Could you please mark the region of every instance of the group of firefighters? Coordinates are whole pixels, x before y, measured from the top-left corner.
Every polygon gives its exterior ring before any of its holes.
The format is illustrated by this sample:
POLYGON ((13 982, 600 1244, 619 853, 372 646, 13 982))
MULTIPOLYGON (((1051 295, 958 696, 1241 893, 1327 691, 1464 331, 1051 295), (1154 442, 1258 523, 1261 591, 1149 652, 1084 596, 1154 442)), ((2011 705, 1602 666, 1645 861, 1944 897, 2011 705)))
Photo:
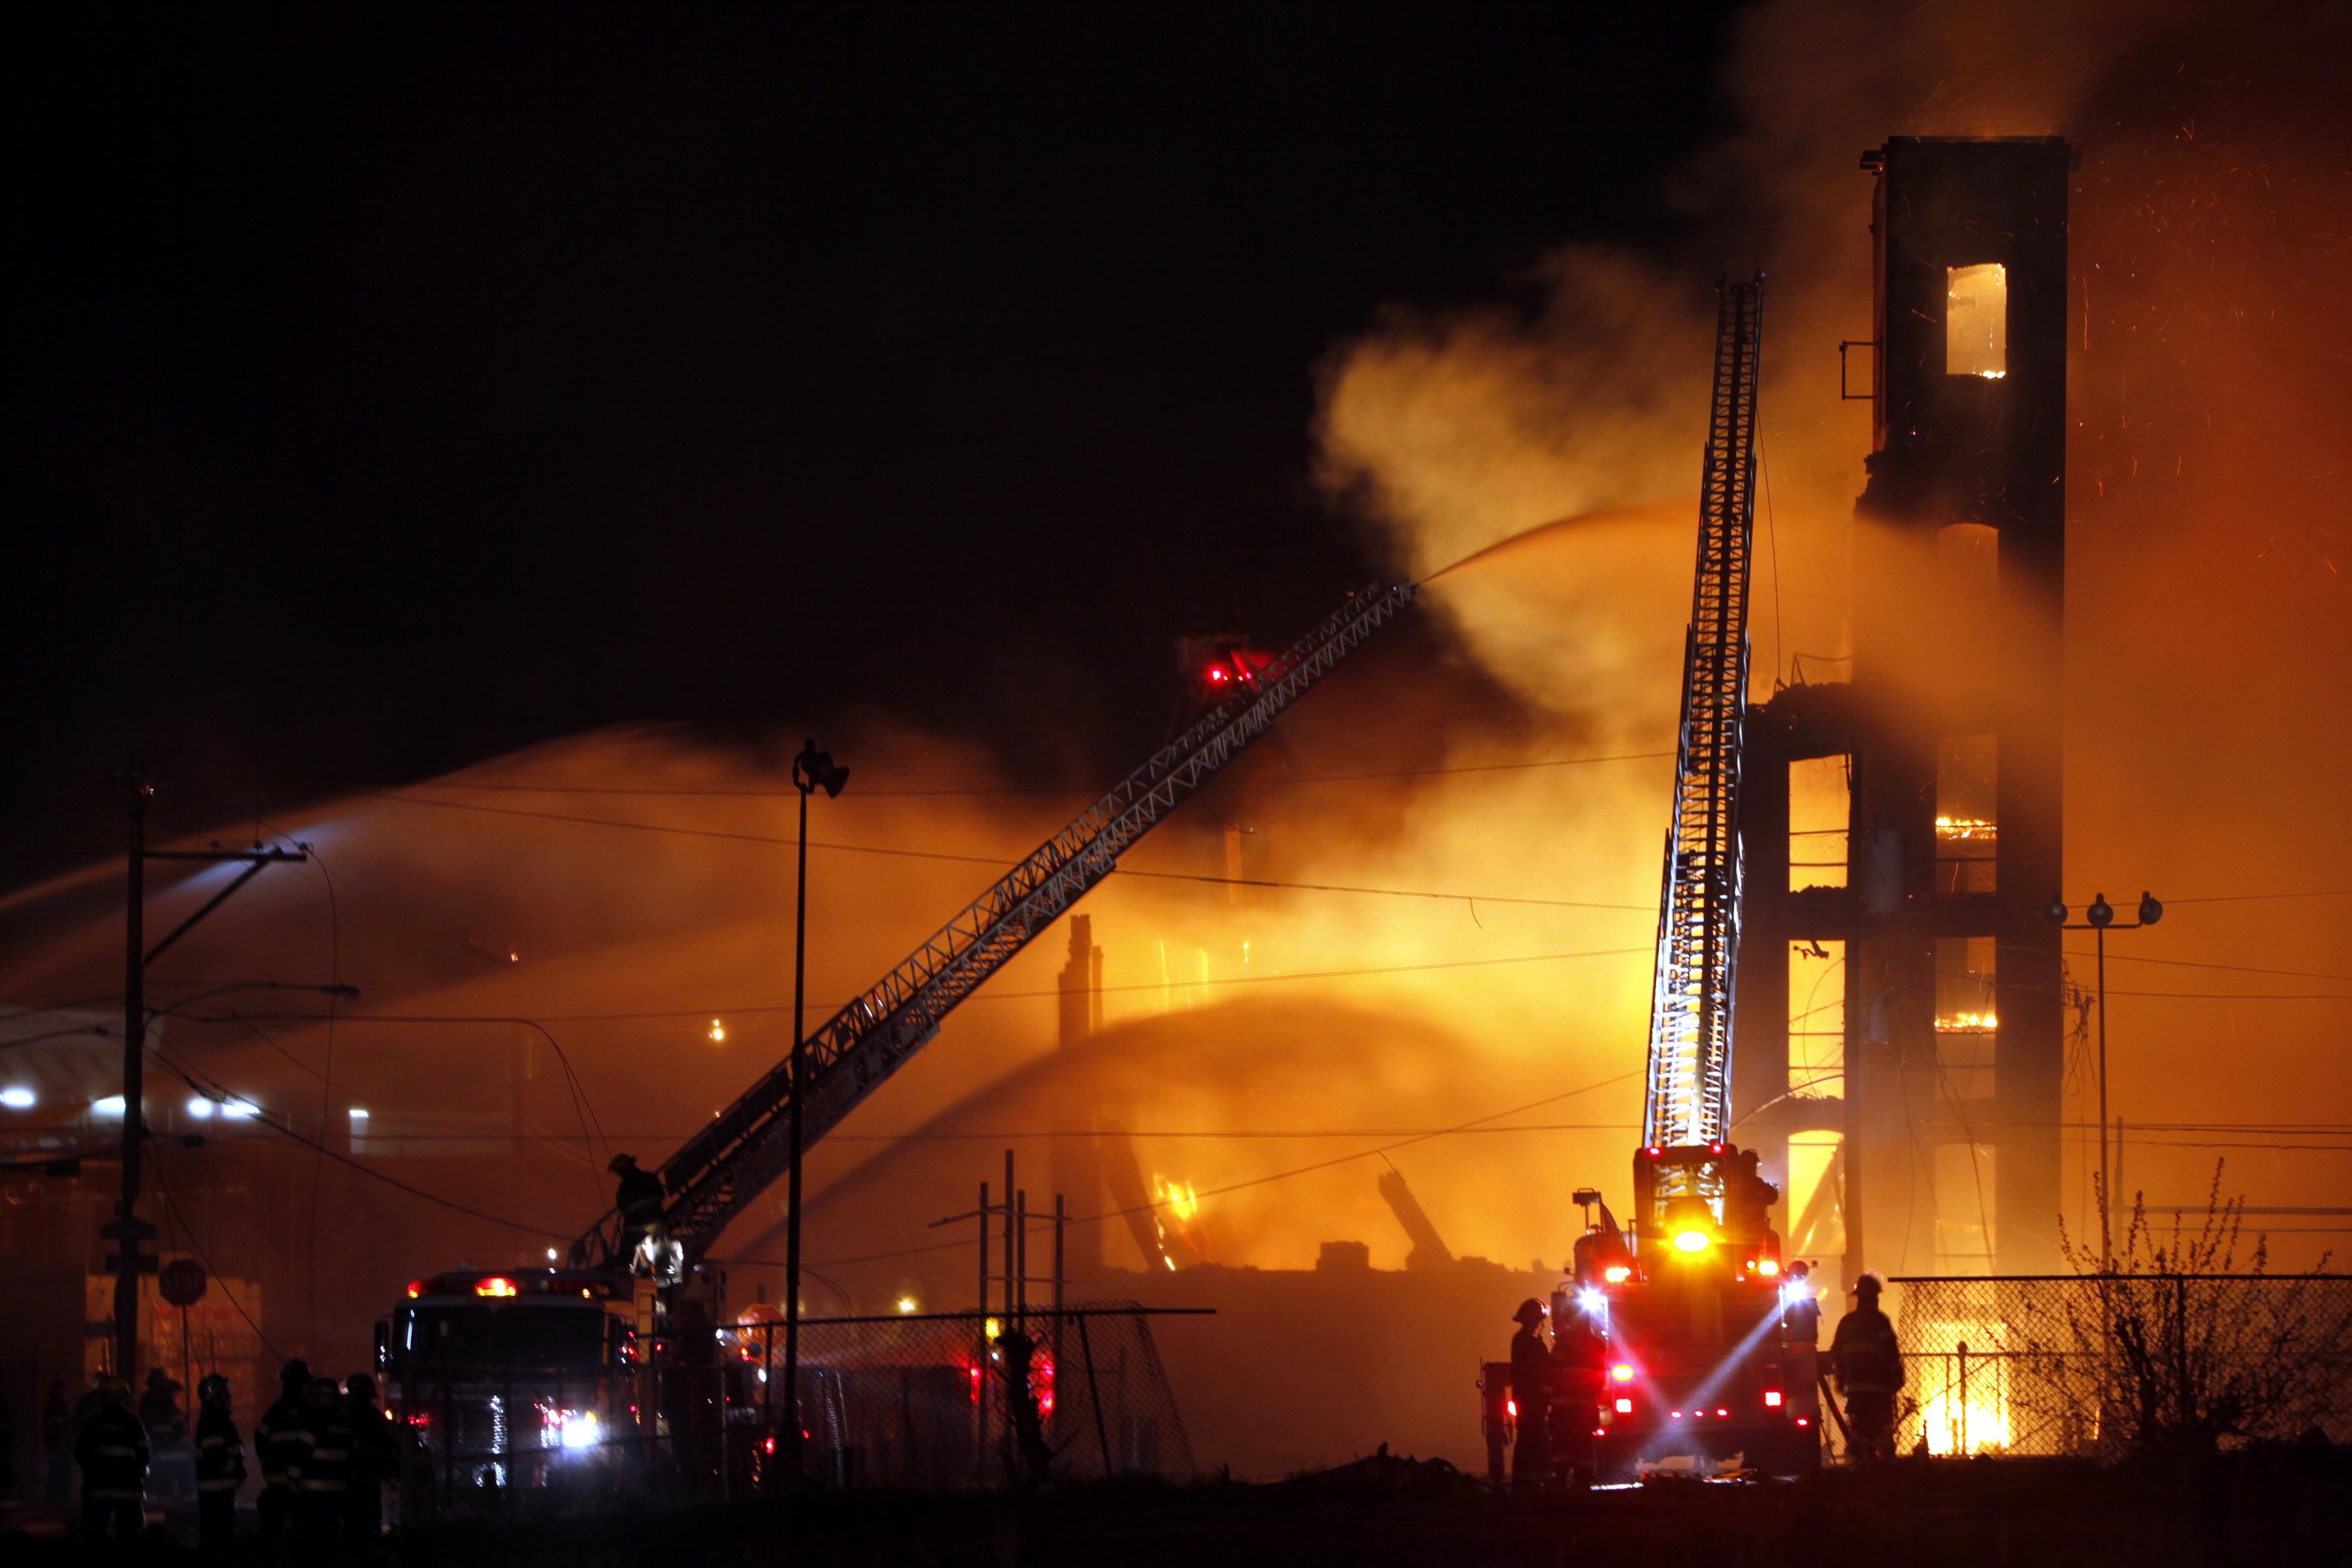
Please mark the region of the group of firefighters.
MULTIPOLYGON (((130 1541, 143 1532, 150 1471, 184 1452, 192 1462, 202 1547, 225 1549, 234 1539, 237 1495, 247 1477, 244 1443, 235 1420, 230 1384, 217 1373, 200 1380, 200 1408, 191 1441, 171 1382, 159 1372, 135 1411, 126 1381, 109 1373, 98 1376, 78 1409, 66 1406, 63 1382, 51 1383, 44 1420, 50 1500, 63 1502, 70 1467, 81 1470, 81 1532, 88 1541, 130 1541)), ((288 1361, 280 1372, 280 1395, 255 1425, 252 1440, 263 1483, 257 1505, 264 1535, 297 1532, 312 1541, 372 1538, 382 1533, 382 1493, 393 1466, 393 1437, 372 1376, 355 1373, 341 1384, 311 1374, 305 1361, 288 1361)))
MULTIPOLYGON (((1513 1314, 1518 1329, 1510 1344, 1511 1390, 1516 1416, 1512 1472, 1517 1486, 1550 1485, 1563 1470, 1590 1474, 1590 1453, 1555 1453, 1552 1405, 1582 1413, 1562 1425, 1567 1441, 1589 1448, 1587 1415, 1600 1401, 1608 1361, 1608 1343, 1585 1314, 1563 1312, 1548 1344, 1542 1330, 1554 1316, 1541 1300, 1528 1297, 1513 1314)), ((1843 1398, 1850 1454, 1859 1462, 1892 1459, 1896 1400, 1906 1378, 1895 1325, 1880 1305, 1885 1282, 1876 1272, 1864 1272, 1852 1291, 1854 1304, 1838 1321, 1826 1366, 1843 1398)), ((1803 1352, 1810 1382, 1818 1340, 1819 1307, 1808 1289, 1786 1314, 1790 1342, 1803 1352)), ((1791 1266, 1792 1283, 1807 1279, 1806 1266, 1791 1266)))

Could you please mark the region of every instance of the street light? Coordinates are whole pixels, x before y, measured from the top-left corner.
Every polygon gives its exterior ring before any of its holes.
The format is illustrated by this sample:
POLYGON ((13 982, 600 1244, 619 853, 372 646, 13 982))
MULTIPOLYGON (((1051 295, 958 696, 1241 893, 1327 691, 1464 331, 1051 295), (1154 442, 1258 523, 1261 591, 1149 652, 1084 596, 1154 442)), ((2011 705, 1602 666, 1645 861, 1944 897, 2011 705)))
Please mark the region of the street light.
POLYGON ((813 793, 821 787, 830 798, 836 798, 849 779, 849 769, 835 764, 829 752, 818 751, 812 737, 794 759, 792 777, 799 796, 793 1024, 790 1055, 791 1095, 788 1109, 788 1173, 786 1238, 784 1409, 790 1425, 788 1474, 797 1479, 803 1471, 802 1421, 797 1400, 798 1342, 800 1306, 804 1008, 808 805, 813 793))
POLYGON ((2062 897, 2054 893, 2041 911, 2045 922, 2062 930, 2092 930, 2095 939, 2098 1027, 2097 1063, 2102 1272, 2112 1270, 2109 1217, 2115 1202, 2109 1184, 2106 1015, 2105 983, 2105 938, 2108 930, 2129 931, 2155 925, 2163 918, 2163 906, 2151 893, 2144 890, 2135 923, 2115 925, 2115 910, 2100 892, 2084 912, 2087 924, 2068 924, 2069 910, 2062 897))

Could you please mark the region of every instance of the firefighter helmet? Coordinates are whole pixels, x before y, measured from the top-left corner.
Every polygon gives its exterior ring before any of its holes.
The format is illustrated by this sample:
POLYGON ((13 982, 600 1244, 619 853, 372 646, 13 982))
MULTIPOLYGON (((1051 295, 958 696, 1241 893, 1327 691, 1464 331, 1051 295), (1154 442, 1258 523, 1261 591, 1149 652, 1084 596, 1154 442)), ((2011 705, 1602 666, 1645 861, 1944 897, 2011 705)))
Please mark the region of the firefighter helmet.
POLYGON ((198 1390, 200 1399, 208 1403, 216 1396, 226 1396, 230 1392, 231 1386, 227 1378, 220 1373, 212 1373, 200 1380, 198 1390))
POLYGON ((370 1374, 361 1373, 352 1374, 345 1380, 344 1390, 347 1396, 352 1398, 364 1398, 372 1402, 376 1395, 377 1388, 375 1382, 370 1374))
POLYGON ((633 1154, 623 1152, 614 1154, 608 1163, 608 1171, 616 1173, 637 1169, 637 1161, 633 1154))
POLYGON ((306 1361, 301 1358, 292 1358, 283 1364, 279 1374, 281 1384, 289 1393, 298 1392, 308 1384, 310 1379, 310 1373, 306 1361))
POLYGON ((127 1400, 130 1394, 130 1386, 126 1380, 118 1375, 107 1374, 99 1379, 97 1390, 100 1396, 110 1401, 127 1400))
POLYGON ((1546 1320, 1549 1314, 1543 1303, 1535 1298, 1528 1298, 1521 1303, 1513 1315, 1513 1321, 1524 1325, 1532 1326, 1546 1320))
POLYGON ((1853 1288, 1854 1293, 1858 1296, 1875 1300, 1882 1292, 1885 1283, 1884 1276, 1875 1269, 1864 1270, 1853 1288))

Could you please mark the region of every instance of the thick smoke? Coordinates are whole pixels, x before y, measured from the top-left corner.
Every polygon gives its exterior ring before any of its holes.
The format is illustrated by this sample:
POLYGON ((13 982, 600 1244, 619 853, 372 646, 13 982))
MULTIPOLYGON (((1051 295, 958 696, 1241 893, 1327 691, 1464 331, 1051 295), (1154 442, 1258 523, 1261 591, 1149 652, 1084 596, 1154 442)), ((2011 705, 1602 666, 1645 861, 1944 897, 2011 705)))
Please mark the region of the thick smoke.
MULTIPOLYGON (((2342 669, 2352 645, 2345 587, 2343 365, 2352 360, 2352 307, 2338 286, 2352 216, 2352 142, 2332 79, 2350 38, 2344 12, 2299 7, 1774 5, 1748 16, 1727 82, 1744 124, 1684 170, 1671 195, 1692 220, 1681 243, 1658 253, 1572 245, 1538 264, 1509 302, 1397 306, 1327 364, 1318 434, 1325 476, 1400 569, 1424 574, 1547 523, 1563 572, 1588 581, 1591 596, 1685 593, 1715 275, 1760 265, 1769 273, 1754 636, 1758 696, 1780 680, 1842 677, 1853 574, 1867 404, 1839 400, 1837 340, 1870 336, 1869 183, 1855 156, 1890 134, 2068 134, 2082 153, 2074 205, 2070 474, 2068 896, 2134 898, 2144 884, 2176 900, 2170 921, 2116 951, 2140 958, 2305 972, 2271 977, 2118 961, 2111 982, 2116 1107, 2148 1131, 2126 1178, 2158 1204, 2199 1199, 2215 1141, 2164 1122, 2307 1122, 2308 1090, 2344 1073, 2313 1041, 2342 1033, 2344 1002, 2225 1000, 2226 994, 2341 992, 2345 899, 2188 901, 2352 888, 2342 669), (1667 537, 1654 559, 1673 579, 1652 589, 1629 570, 1623 508, 1647 508, 1667 537), (2217 1075, 2252 1039, 2267 1042, 2252 1071, 2217 1075)), ((1475 567, 1434 584, 1460 639, 1507 685, 1552 710, 1616 706, 1618 689, 1594 679, 1608 630, 1552 618, 1531 598, 1574 593, 1523 572, 1475 567)), ((2228 1184, 2277 1203, 2342 1183, 2335 1156, 2251 1149, 2228 1184)), ((1672 682, 1670 656, 1644 670, 1649 682, 1672 682)), ((2087 1106, 2082 1061, 2069 1081, 2087 1106)))

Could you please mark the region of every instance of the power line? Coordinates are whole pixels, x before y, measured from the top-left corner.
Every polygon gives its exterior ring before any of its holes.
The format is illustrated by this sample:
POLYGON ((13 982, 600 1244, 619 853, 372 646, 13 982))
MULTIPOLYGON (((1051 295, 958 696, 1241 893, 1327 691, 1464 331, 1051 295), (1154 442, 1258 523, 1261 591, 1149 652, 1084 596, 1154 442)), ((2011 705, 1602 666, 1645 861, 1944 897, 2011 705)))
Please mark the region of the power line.
MULTIPOLYGON (((1232 985, 1281 984, 1551 962, 1651 954, 1654 949, 1645 946, 1246 976, 1220 979, 1144 982, 1098 988, 1105 994, 1183 990, 1232 985)), ((547 1023, 645 1022, 677 1017, 755 1016, 791 1012, 790 1003, 736 1006, 705 1005, 695 1007, 548 1016, 547 1023)), ((535 1020, 507 1016, 470 1015, 348 1014, 338 1017, 342 1024, 454 1024, 520 1023, 545 1029, 535 1020)), ((192 1022, 323 1021, 324 1013, 229 1013, 188 1016, 192 1022)), ((966 1002, 1059 997, 1059 989, 1013 992, 978 992, 966 1002)), ((820 1011, 836 1011, 847 1002, 815 1004, 820 1011)))
MULTIPOLYGON (((596 785, 441 779, 404 787, 478 791, 488 793, 677 798, 792 798, 795 793, 791 788, 688 786, 596 785)), ((1262 785, 1285 785, 1471 774, 1673 758, 1672 750, 1642 752, 1527 760, 1517 762, 1396 770, 1265 777, 1255 782, 1262 785)), ((1051 786, 960 786, 880 788, 859 787, 856 799, 1036 796, 1093 799, 1106 794, 1110 786, 1055 785, 1051 786)), ((362 791, 353 793, 374 795, 385 792, 362 791)))

